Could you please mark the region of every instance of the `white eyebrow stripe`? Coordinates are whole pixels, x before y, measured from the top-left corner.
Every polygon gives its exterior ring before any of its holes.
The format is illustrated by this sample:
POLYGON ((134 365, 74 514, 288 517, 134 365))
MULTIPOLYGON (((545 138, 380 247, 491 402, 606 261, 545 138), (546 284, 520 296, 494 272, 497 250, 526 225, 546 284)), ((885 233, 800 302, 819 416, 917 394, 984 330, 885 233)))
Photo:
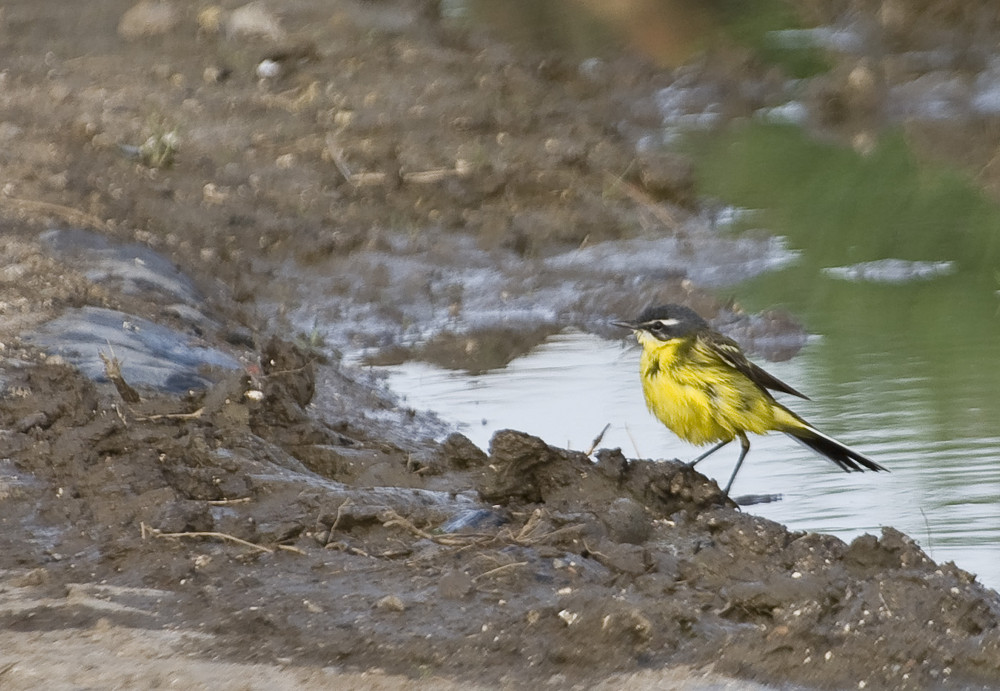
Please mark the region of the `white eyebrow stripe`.
POLYGON ((657 320, 662 326, 667 327, 673 326, 678 324, 679 320, 675 318, 670 318, 668 319, 661 319, 657 320))

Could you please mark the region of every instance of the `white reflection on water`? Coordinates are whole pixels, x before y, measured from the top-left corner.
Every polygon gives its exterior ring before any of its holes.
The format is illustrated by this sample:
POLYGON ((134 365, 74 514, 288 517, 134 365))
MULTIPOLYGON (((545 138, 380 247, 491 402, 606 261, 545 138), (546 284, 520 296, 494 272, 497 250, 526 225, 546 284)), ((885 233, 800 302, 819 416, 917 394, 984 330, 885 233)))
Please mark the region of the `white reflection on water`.
MULTIPOLYGON (((919 381, 830 382, 807 348, 800 356, 783 363, 764 363, 771 372, 817 400, 781 399, 822 430, 870 455, 892 471, 888 473, 844 473, 783 435, 753 437, 751 453, 734 486, 734 495, 780 493, 783 501, 749 507, 748 511, 776 520, 795 530, 831 533, 847 541, 868 531, 878 535, 882 526, 892 526, 912 536, 938 563, 952 560, 992 588, 1000 585, 1000 437, 962 438, 945 441, 927 440, 934 414, 919 393, 919 381)), ((390 385, 411 407, 434 410, 485 450, 494 431, 510 427, 536 435, 553 445, 586 450, 606 423, 611 424, 600 446, 621 448, 628 457, 692 459, 698 449, 678 440, 646 411, 638 381, 638 350, 574 331, 557 336, 502 370, 471 376, 414 362, 385 369, 390 385)), ((700 471, 724 483, 737 459, 738 447, 721 450, 698 466, 700 471)))

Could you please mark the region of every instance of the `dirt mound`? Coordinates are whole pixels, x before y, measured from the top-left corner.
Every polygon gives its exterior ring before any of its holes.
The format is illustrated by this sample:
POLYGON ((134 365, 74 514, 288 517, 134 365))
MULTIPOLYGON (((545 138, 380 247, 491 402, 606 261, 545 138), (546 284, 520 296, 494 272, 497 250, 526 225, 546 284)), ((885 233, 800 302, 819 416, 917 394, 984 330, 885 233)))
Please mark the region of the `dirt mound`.
POLYGON ((937 566, 910 540, 892 529, 847 544, 828 536, 789 532, 778 524, 742 513, 721 495, 717 485, 682 464, 626 460, 618 450, 600 450, 596 460, 508 429, 495 435, 487 456, 456 434, 418 461, 379 442, 345 438, 307 417, 312 367, 295 347, 273 340, 264 350, 263 401, 254 401, 247 375, 226 377, 205 394, 184 399, 160 397, 125 406, 111 386, 94 385, 66 365, 8 367, 0 420, 7 431, 5 466, 23 482, 8 482, 5 511, 4 567, 27 596, 44 594, 59 604, 0 613, 4 628, 27 631, 114 625, 199 631, 198 654, 256 663, 287 659, 301 665, 373 667, 409 675, 425 670, 492 683, 558 678, 568 682, 686 662, 743 677, 826 686, 922 687, 949 679, 966 683, 1000 681, 1000 600, 953 565, 937 566), (318 476, 286 450, 311 448, 351 461, 318 476), (374 488, 354 480, 375 471, 408 480, 374 488))

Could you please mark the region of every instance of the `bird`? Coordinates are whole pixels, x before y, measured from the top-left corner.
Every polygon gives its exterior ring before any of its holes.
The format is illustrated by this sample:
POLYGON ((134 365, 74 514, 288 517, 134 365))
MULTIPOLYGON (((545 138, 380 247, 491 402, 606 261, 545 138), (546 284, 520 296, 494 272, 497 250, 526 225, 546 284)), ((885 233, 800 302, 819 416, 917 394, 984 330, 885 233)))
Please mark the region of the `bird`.
POLYGON ((805 395, 750 361, 739 344, 715 330, 695 311, 683 305, 667 304, 646 309, 633 321, 614 321, 614 325, 632 330, 642 348, 640 360, 640 377, 646 405, 652 414, 677 436, 694 445, 716 444, 686 465, 692 467, 738 438, 742 448, 734 470, 723 492, 727 496, 750 449, 748 433, 761 434, 781 432, 830 460, 845 471, 888 471, 881 464, 825 434, 774 398, 771 392, 780 392, 807 399, 805 395))

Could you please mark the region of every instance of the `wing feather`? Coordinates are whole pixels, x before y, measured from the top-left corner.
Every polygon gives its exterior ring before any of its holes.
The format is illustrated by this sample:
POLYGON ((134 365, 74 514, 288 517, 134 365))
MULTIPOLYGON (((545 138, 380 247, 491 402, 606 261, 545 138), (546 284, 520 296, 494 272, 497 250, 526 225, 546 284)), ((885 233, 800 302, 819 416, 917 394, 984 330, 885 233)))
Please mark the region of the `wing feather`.
POLYGON ((714 331, 706 330, 699 334, 697 338, 726 364, 741 373, 761 388, 790 394, 808 400, 808 397, 769 373, 749 360, 736 342, 714 331))

